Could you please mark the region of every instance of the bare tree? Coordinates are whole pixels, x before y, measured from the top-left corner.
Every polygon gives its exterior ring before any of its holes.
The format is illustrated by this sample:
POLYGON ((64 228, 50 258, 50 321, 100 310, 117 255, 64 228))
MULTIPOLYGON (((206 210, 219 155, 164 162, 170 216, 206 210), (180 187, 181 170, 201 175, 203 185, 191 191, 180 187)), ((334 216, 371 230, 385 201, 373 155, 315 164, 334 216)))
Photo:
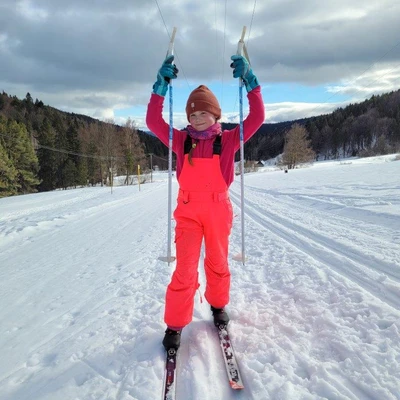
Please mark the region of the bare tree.
POLYGON ((289 169, 293 169, 299 164, 313 161, 315 158, 315 153, 311 147, 311 140, 308 139, 308 133, 306 129, 302 126, 296 123, 291 128, 286 135, 286 139, 283 156, 282 157, 282 164, 286 166, 289 169))
POLYGON ((81 126, 78 131, 79 138, 82 145, 83 153, 87 155, 86 163, 88 184, 93 185, 100 183, 103 185, 103 181, 102 176, 103 176, 102 169, 100 149, 99 140, 99 123, 94 123, 81 126))
POLYGON ((120 154, 120 149, 116 125, 112 119, 104 121, 99 128, 99 136, 100 152, 102 155, 102 163, 106 170, 105 176, 108 177, 109 184, 113 187, 113 172, 117 170, 117 161, 120 154))

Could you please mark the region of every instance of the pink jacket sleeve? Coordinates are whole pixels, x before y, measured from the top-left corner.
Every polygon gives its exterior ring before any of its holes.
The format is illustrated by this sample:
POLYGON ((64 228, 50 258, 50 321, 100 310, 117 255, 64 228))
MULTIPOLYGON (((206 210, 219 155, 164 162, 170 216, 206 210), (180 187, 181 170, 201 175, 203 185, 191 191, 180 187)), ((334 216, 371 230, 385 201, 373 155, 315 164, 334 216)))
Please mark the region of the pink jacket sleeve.
MULTIPOLYGON (((169 146, 169 124, 164 120, 162 115, 163 109, 164 97, 153 93, 151 95, 150 101, 148 105, 146 117, 146 124, 150 131, 154 133, 161 141, 164 145, 169 146)), ((187 133, 174 128, 173 131, 173 145, 172 150, 176 153, 183 149, 183 143, 187 133)))
MULTIPOLYGON (((247 142, 257 131, 264 122, 265 118, 265 110, 261 92, 261 88, 262 87, 258 86, 247 94, 249 105, 249 113, 243 122, 243 136, 244 142, 247 142)), ((237 125, 234 129, 224 132, 232 135, 229 140, 234 140, 234 151, 236 152, 240 147, 240 125, 237 125)))

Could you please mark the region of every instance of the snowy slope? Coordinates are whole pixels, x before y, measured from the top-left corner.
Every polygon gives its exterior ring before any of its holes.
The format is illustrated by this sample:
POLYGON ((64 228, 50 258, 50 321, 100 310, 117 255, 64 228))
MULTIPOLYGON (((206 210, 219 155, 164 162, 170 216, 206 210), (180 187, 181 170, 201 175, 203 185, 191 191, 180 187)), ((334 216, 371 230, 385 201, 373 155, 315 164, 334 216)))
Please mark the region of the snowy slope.
MULTIPOLYGON (((230 391, 207 303, 197 295, 193 322, 183 332, 178 378, 178 399, 226 400, 233 399, 364 399, 400 399, 400 163, 391 157, 322 163, 285 174, 281 171, 266 171, 246 175, 246 239, 247 261, 245 267, 232 259, 241 250, 240 223, 240 183, 235 181, 230 190, 236 216, 231 240, 232 285, 230 311, 231 331, 246 387, 240 394, 230 391)), ((166 254, 167 232, 167 184, 163 177, 152 184, 131 187, 105 188, 89 188, 0 199, 0 355, 0 400, 84 400, 88 399, 147 400, 161 398, 164 356, 162 345, 164 295, 173 267, 157 259, 166 254)), ((178 185, 173 182, 174 199, 178 185)))

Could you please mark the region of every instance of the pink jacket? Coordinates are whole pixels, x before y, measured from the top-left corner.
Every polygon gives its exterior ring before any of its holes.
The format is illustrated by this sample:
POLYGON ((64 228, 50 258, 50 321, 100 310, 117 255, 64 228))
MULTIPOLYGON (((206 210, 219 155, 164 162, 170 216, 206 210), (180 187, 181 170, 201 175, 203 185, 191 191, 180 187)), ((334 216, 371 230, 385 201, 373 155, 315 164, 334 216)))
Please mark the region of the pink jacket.
MULTIPOLYGON (((238 124, 234 129, 223 131, 221 140, 222 148, 220 159, 220 165, 222 174, 228 186, 233 182, 234 176, 234 157, 236 152, 240 147, 240 128, 238 124)), ((256 132, 263 123, 265 118, 265 112, 260 85, 247 94, 250 110, 249 114, 243 123, 244 129, 244 142, 248 141, 256 132)), ((167 146, 169 141, 169 126, 164 120, 162 116, 164 97, 152 93, 147 111, 146 120, 147 127, 167 146)), ((172 149, 176 156, 176 171, 178 182, 184 159, 184 143, 187 136, 187 131, 179 130, 173 128, 173 144, 172 149)), ((213 158, 213 145, 214 139, 209 140, 200 140, 197 145, 192 154, 193 158, 213 158)))

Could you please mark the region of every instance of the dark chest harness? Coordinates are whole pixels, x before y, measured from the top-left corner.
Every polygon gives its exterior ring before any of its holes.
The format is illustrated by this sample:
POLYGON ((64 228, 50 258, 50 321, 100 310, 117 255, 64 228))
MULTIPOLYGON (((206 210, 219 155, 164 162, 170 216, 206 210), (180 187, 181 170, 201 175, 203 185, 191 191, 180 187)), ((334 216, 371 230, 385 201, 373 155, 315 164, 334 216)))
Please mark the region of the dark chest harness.
MULTIPOLYGON (((221 155, 222 146, 221 141, 221 135, 217 135, 213 144, 213 155, 221 155)), ((193 146, 192 138, 191 138, 189 134, 188 134, 185 140, 184 145, 184 154, 188 154, 192 148, 193 146)))

